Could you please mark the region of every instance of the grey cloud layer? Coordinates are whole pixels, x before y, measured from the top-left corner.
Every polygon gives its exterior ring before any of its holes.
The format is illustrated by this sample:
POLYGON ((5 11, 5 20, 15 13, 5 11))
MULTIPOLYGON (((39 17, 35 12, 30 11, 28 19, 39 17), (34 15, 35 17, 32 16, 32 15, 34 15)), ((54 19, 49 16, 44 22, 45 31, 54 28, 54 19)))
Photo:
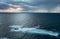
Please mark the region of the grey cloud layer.
POLYGON ((3 8, 6 8, 10 6, 8 4, 18 5, 23 7, 25 11, 30 10, 38 9, 43 8, 45 8, 49 10, 56 7, 60 5, 60 0, 0 0, 0 2, 6 3, 6 5, 2 4, 4 5, 4 7, 1 5, 0 4, 0 9, 3 8))

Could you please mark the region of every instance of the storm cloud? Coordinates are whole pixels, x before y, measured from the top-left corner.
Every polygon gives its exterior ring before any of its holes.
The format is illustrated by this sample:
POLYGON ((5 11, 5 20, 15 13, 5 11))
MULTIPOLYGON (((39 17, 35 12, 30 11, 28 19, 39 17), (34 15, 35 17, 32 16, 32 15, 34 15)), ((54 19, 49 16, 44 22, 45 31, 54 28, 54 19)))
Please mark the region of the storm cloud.
POLYGON ((0 9, 5 9, 9 8, 9 5, 8 4, 0 3, 0 9))
POLYGON ((0 9, 3 9, 4 8, 5 9, 5 8, 13 7, 11 5, 17 5, 17 6, 21 6, 23 9, 22 11, 36 11, 36 12, 42 11, 43 12, 43 11, 47 11, 47 12, 52 10, 52 13, 53 11, 59 11, 60 9, 58 9, 58 6, 60 8, 60 0, 0 0, 0 9), (10 4, 12 4, 10 5, 10 4), (57 9, 56 8, 57 8, 57 9))

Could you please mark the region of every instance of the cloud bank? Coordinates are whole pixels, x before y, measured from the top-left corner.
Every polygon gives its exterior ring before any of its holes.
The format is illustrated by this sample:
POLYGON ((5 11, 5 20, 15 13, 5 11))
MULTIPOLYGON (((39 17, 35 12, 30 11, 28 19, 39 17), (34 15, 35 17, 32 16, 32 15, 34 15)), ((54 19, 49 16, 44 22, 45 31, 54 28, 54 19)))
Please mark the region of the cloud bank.
POLYGON ((27 11, 27 12, 60 12, 60 0, 0 0, 0 12, 4 11, 9 12, 10 10, 12 10, 11 12, 22 12, 22 11, 27 11), (11 8, 13 8, 11 9, 11 8), (59 7, 59 8, 58 7, 59 7), (17 9, 18 8, 18 9, 17 9), (12 10, 13 9, 13 10, 12 10), (8 11, 9 10, 9 11, 8 11))

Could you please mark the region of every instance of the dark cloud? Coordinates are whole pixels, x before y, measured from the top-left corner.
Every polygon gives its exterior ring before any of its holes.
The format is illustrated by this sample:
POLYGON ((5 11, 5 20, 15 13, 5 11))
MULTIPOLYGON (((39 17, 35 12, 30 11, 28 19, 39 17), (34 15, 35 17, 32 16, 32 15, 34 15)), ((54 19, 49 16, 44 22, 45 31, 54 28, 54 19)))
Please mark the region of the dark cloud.
POLYGON ((2 7, 0 7, 1 9, 10 7, 8 6, 9 4, 18 5, 23 7, 25 11, 29 10, 33 10, 43 8, 45 8, 49 10, 58 6, 59 4, 60 6, 60 0, 0 0, 0 2, 6 3, 8 4, 3 5, 5 4, 1 4, 0 6, 2 7))
POLYGON ((8 2, 10 3, 20 5, 21 5, 27 10, 31 10, 41 8, 51 9, 57 7, 59 4, 60 6, 60 0, 55 1, 57 0, 23 0, 25 1, 21 0, 20 1, 18 0, 15 1, 10 2, 12 1, 8 2), (30 6, 31 6, 31 7, 30 8, 30 6))
POLYGON ((8 4, 0 3, 0 9, 5 9, 9 8, 9 5, 8 4))

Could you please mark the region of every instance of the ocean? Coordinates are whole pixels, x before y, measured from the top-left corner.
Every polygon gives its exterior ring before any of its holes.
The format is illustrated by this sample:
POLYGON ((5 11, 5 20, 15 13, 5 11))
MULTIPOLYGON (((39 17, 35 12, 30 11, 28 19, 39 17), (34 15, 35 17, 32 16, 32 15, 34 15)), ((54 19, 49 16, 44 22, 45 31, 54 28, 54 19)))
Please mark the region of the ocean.
MULTIPOLYGON (((25 13, 24 12, 16 12, 15 14, 13 11, 11 14, 10 12, 0 12, 0 39, 60 39, 60 13, 34 13, 34 12, 25 12, 25 13), (34 30, 34 29, 44 29, 39 32, 42 32, 42 34, 39 34, 40 33, 36 34, 35 32, 31 34, 31 31, 27 33, 22 32, 17 30, 19 30, 19 28, 17 28, 17 26, 20 26, 21 28, 26 29, 28 30, 32 28, 35 28, 33 29, 34 30), (47 30, 48 33, 50 33, 52 31, 54 33, 56 32, 58 33, 58 36, 50 35, 50 34, 46 34, 44 35, 44 33, 43 32, 46 32, 44 30, 47 30), (17 32, 13 31, 13 32, 10 32, 11 29, 13 29, 16 30, 17 32), (14 26, 14 27, 10 28, 10 26, 14 26), (18 25, 16 26, 16 25, 18 25), (22 27, 21 26, 22 25, 22 27), (27 28, 28 28, 28 29, 27 28), (43 31, 43 32, 42 32, 43 31)), ((35 30, 36 32, 37 30, 35 30)), ((21 30, 22 30, 22 29, 21 30)))

